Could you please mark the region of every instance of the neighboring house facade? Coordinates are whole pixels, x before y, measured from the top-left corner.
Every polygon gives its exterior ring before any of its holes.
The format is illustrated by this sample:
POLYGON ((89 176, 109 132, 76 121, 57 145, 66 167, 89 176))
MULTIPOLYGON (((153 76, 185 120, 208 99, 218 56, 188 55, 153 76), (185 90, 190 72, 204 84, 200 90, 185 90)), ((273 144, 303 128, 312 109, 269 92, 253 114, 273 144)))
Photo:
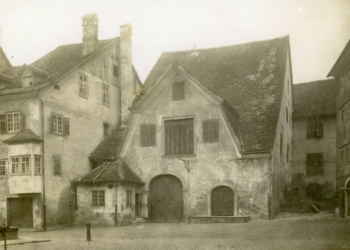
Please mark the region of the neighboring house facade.
MULTIPOLYGON (((120 37, 98 41, 98 19, 96 13, 83 16, 83 43, 60 46, 31 64, 13 68, 4 54, 0 49, 0 120, 1 124, 0 145, 0 199, 1 215, 10 226, 14 226, 38 229, 44 229, 48 226, 61 225, 72 223, 76 197, 75 186, 70 185, 73 179, 91 170, 90 162, 88 157, 91 152, 121 121, 121 92, 124 85, 139 85, 134 89, 139 89, 141 84, 131 62, 131 25, 120 26, 120 37)), ((130 93, 131 97, 136 93, 130 93)))
POLYGON ((283 191, 291 182, 291 151, 292 123, 291 114, 293 105, 289 37, 284 37, 270 40, 217 48, 163 53, 145 81, 143 93, 137 97, 130 108, 131 114, 127 124, 115 129, 90 155, 91 160, 107 161, 107 163, 76 180, 78 195, 78 207, 96 212, 108 224, 123 224, 124 218, 128 219, 138 217, 148 218, 153 222, 180 222, 194 216, 249 216, 254 219, 272 219, 279 213, 279 202, 283 199, 283 191), (90 202, 95 203, 99 196, 91 191, 99 191, 104 201, 101 206, 89 206, 90 202), (114 175, 115 179, 106 177, 114 175))
POLYGON ((334 77, 336 81, 336 90, 337 126, 336 142, 337 156, 337 192, 339 192, 339 210, 342 217, 350 218, 350 40, 348 42, 329 73, 327 77, 334 77))
POLYGON ((336 83, 334 79, 328 79, 293 85, 293 99, 294 109, 293 114, 292 173, 292 183, 293 193, 303 199, 310 199, 324 204, 323 209, 332 208, 334 198, 336 183, 336 104, 335 100, 336 92, 336 83))

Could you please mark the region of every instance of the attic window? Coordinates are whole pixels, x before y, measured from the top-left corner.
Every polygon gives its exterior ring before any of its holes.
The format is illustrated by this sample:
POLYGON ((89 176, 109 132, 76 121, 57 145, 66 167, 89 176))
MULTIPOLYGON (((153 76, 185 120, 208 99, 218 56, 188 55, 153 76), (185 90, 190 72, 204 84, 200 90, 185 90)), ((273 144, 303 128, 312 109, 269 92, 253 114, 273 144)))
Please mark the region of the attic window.
POLYGON ((26 76, 28 77, 23 77, 23 87, 26 87, 34 85, 33 83, 33 79, 32 76, 26 76))
POLYGON ((183 100, 185 99, 184 86, 184 81, 179 81, 181 82, 173 82, 172 87, 172 100, 174 101, 183 100))

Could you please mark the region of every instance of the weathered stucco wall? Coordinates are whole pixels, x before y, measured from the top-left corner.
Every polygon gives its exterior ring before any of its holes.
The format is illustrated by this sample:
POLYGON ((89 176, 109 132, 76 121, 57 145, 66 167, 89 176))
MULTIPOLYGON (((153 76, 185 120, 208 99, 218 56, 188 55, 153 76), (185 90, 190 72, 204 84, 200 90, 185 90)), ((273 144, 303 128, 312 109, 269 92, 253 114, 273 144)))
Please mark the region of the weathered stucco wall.
POLYGON ((307 139, 307 129, 308 117, 293 117, 293 159, 292 163, 293 177, 293 187, 299 187, 299 190, 301 198, 307 198, 306 193, 307 184, 317 183, 323 186, 323 196, 325 199, 329 199, 333 197, 335 191, 336 181, 336 116, 322 116, 323 128, 323 138, 315 138, 307 139), (323 153, 323 175, 318 175, 308 176, 306 172, 306 159, 307 155, 312 153, 323 153))
MULTIPOLYGON (((267 175, 268 167, 270 163, 269 158, 241 160, 237 159, 239 154, 231 136, 224 123, 225 123, 218 106, 212 102, 186 80, 185 85, 185 101, 172 101, 171 94, 171 83, 167 84, 140 115, 136 114, 133 119, 130 129, 132 136, 130 142, 125 142, 125 159, 131 167, 146 184, 143 188, 144 192, 148 193, 150 184, 153 178, 162 174, 169 174, 178 177, 183 184, 184 206, 184 217, 199 215, 210 215, 210 201, 209 197, 213 188, 218 185, 225 185, 231 187, 237 196, 235 215, 249 215, 253 218, 267 218, 267 191, 269 187, 269 180, 267 175), (164 157, 164 120, 171 118, 185 118, 194 117, 195 145, 195 156, 182 158, 164 157), (202 139, 202 121, 208 119, 219 119, 219 142, 213 143, 204 143, 202 139), (140 124, 156 124, 156 147, 140 147, 140 124), (189 173, 181 159, 189 160, 189 173)), ((174 81, 182 80, 181 76, 177 76, 174 81)))

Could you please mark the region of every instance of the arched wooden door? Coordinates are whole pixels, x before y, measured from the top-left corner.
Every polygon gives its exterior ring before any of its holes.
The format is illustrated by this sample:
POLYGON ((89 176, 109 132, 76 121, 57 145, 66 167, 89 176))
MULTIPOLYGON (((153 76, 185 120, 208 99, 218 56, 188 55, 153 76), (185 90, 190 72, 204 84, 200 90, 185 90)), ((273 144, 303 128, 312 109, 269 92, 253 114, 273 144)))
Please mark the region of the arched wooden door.
POLYGON ((234 215, 233 211, 234 203, 234 195, 232 189, 228 187, 224 186, 221 186, 214 188, 212 192, 212 216, 232 216, 234 215))
POLYGON ((181 222, 183 215, 183 189, 181 181, 177 178, 171 175, 161 175, 152 180, 150 187, 150 217, 152 222, 181 222))

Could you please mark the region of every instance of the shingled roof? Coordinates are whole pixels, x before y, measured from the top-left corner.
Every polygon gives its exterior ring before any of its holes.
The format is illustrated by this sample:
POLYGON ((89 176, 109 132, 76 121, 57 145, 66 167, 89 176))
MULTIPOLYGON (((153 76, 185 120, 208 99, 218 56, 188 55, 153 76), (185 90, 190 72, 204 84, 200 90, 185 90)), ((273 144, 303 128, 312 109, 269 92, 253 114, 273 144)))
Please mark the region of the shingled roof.
POLYGON ((114 159, 121 146, 123 141, 123 137, 125 129, 125 127, 117 127, 111 131, 110 135, 107 136, 94 150, 90 155, 89 158, 93 160, 109 160, 114 159))
POLYGON ((300 116, 321 115, 336 115, 336 100, 335 102, 336 94, 336 81, 333 79, 325 79, 327 80, 322 80, 303 83, 293 85, 293 103, 294 109, 293 116, 296 117, 300 116))
POLYGON ((37 142, 41 142, 42 140, 41 138, 32 131, 30 129, 26 129, 21 131, 15 135, 5 140, 4 139, 4 143, 12 144, 17 143, 37 142))
POLYGON ((140 184, 144 184, 140 178, 129 168, 127 164, 120 160, 114 162, 107 162, 103 164, 97 168, 93 170, 84 176, 74 181, 78 184, 81 183, 90 183, 113 182, 130 182, 140 184))
POLYGON ((163 52, 147 78, 144 85, 146 93, 173 61, 178 63, 190 74, 206 87, 209 91, 222 98, 238 112, 239 118, 240 129, 243 145, 243 152, 254 151, 272 150, 276 131, 280 108, 288 53, 290 49, 289 40, 289 36, 285 37, 237 45, 214 48, 184 51, 170 52, 163 52))

